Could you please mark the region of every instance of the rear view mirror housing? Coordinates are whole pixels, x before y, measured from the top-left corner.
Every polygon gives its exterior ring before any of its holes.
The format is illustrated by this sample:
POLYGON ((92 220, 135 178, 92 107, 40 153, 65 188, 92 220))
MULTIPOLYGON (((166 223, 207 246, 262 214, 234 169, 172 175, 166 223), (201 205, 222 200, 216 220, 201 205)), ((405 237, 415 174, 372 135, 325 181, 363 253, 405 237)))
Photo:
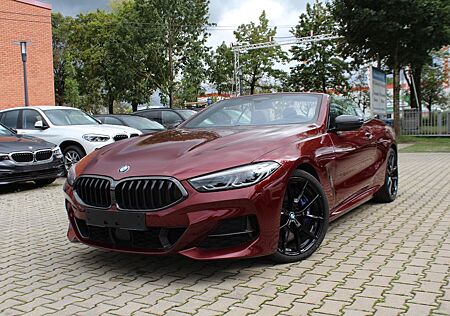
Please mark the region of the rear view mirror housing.
POLYGON ((341 115, 335 118, 335 131, 352 131, 361 128, 364 123, 364 119, 360 117, 352 115, 341 115))

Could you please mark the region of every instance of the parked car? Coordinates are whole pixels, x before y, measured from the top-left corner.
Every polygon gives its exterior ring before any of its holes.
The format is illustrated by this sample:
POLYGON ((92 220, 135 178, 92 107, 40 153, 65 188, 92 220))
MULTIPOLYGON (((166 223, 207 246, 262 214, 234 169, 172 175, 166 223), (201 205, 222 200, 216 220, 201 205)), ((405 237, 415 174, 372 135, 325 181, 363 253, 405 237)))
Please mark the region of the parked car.
POLYGON ((13 128, 20 134, 35 136, 57 145, 60 147, 64 155, 67 169, 87 154, 95 150, 108 144, 142 134, 139 130, 123 126, 118 126, 102 124, 89 115, 78 109, 67 107, 42 106, 38 107, 27 107, 17 108, 0 111, 0 122, 8 127, 13 128))
POLYGON ((85 158, 85 162, 71 168, 64 187, 70 223, 68 234, 69 240, 78 240, 88 245, 117 251, 161 255, 177 253, 199 260, 251 257, 271 255, 276 262, 290 262, 305 259, 316 251, 324 239, 329 222, 371 199, 383 202, 391 202, 396 198, 398 187, 397 146, 392 128, 379 120, 365 116, 359 108, 350 101, 323 94, 307 93, 293 93, 247 96, 218 102, 175 129, 121 143, 96 151, 85 158))
POLYGON ((169 129, 173 129, 197 113, 197 112, 193 110, 183 109, 156 108, 152 109, 141 110, 133 113, 133 115, 144 117, 157 122, 169 129))
POLYGON ((15 131, 8 128, 0 123, 0 185, 20 182, 33 181, 38 185, 45 185, 50 184, 65 173, 63 156, 58 146, 35 137, 21 135, 17 135, 15 131))
POLYGON ((165 130, 164 126, 157 122, 143 117, 132 115, 128 115, 124 114, 120 115, 110 115, 104 114, 106 115, 97 115, 94 117, 104 124, 116 125, 125 126, 131 127, 140 130, 143 134, 153 133, 165 130))

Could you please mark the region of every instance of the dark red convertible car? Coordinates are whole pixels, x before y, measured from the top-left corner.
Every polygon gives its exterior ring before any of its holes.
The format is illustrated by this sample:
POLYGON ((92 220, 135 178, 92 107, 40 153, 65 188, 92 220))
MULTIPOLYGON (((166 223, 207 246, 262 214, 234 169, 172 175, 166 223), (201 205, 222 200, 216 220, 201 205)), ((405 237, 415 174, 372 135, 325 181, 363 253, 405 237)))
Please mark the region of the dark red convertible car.
POLYGON ((271 255, 277 262, 289 262, 307 258, 319 247, 325 236, 329 222, 372 198, 381 202, 392 202, 396 197, 398 186, 397 150, 393 129, 377 119, 365 117, 360 109, 347 100, 323 94, 305 93, 283 93, 242 97, 219 102, 183 123, 179 128, 112 144, 90 154, 70 170, 65 187, 66 206, 70 222, 68 236, 70 240, 117 251, 161 255, 178 253, 194 259, 217 259, 251 257, 271 255))

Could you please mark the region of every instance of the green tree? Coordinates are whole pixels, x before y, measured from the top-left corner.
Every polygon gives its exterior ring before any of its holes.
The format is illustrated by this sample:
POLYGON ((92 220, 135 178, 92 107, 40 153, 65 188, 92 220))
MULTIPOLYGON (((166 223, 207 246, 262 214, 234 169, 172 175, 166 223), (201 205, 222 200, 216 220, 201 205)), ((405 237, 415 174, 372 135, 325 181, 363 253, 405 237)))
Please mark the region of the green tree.
POLYGON ((218 46, 214 52, 212 52, 209 65, 209 69, 208 74, 209 80, 215 87, 218 93, 232 92, 233 88, 234 65, 233 54, 232 50, 224 42, 219 46, 218 46))
POLYGON ((133 20, 130 24, 130 28, 134 28, 132 31, 139 46, 147 53, 141 61, 148 71, 148 80, 169 98, 169 106, 173 106, 175 89, 181 75, 190 62, 189 56, 202 59, 199 55, 206 54, 204 47, 207 37, 206 27, 208 22, 208 14, 209 0, 203 0, 193 1, 189 0, 135 0, 133 6, 133 20), (195 55, 191 52, 193 48, 198 49, 195 55))
MULTIPOLYGON (((250 94, 256 93, 256 88, 269 89, 273 86, 275 86, 274 81, 283 76, 283 72, 274 68, 275 64, 279 62, 283 62, 287 60, 287 54, 279 47, 272 47, 263 49, 251 50, 240 56, 240 62, 242 69, 244 80, 249 90, 250 94)), ((262 43, 273 39, 277 32, 276 27, 272 28, 269 27, 269 21, 264 10, 259 18, 259 24, 252 22, 248 24, 242 24, 234 33, 238 45, 262 43)))
POLYGON ((394 77, 393 103, 394 109, 394 123, 396 134, 400 134, 400 114, 399 110, 400 92, 400 71, 402 67, 414 63, 423 64, 423 57, 428 55, 433 48, 439 48, 448 42, 449 30, 449 7, 448 0, 380 0, 376 1, 356 0, 335 0, 333 11, 336 20, 339 24, 339 33, 344 36, 347 43, 346 50, 356 58, 369 58, 375 60, 385 60, 388 66, 393 69, 394 77))
POLYGON ((70 104, 70 100, 66 100, 66 80, 76 80, 74 76, 75 74, 66 63, 68 58, 67 56, 70 50, 68 42, 70 31, 70 26, 72 22, 72 17, 65 17, 60 13, 52 13, 52 28, 53 36, 52 40, 53 52, 53 62, 54 84, 56 105, 61 106, 66 104, 70 104), (67 71, 70 71, 71 78, 67 78, 67 71))
MULTIPOLYGON (((351 69, 350 63, 345 61, 345 58, 334 41, 322 41, 318 42, 307 43, 301 46, 294 46, 291 50, 293 56, 292 60, 300 63, 291 69, 290 84, 294 90, 301 91, 317 91, 326 92, 331 89, 341 93, 347 91, 349 86, 348 81, 351 69)), ((295 36, 299 38, 309 36, 312 34, 330 34, 336 32, 336 25, 331 10, 331 5, 328 3, 323 3, 316 0, 313 5, 307 3, 306 12, 301 14, 298 25, 290 32, 295 36)))
POLYGON ((445 94, 444 83, 446 79, 444 73, 440 67, 434 67, 429 65, 425 65, 423 69, 422 83, 422 94, 423 100, 425 104, 429 111, 431 111, 433 106, 447 107, 449 105, 450 101, 449 95, 445 94))

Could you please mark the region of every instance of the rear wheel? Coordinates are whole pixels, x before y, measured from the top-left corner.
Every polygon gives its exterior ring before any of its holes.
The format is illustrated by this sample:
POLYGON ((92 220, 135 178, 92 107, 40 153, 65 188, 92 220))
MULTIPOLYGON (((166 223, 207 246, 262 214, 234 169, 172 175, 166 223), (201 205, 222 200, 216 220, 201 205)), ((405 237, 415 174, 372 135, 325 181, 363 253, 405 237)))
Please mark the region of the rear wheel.
POLYGON ((383 203, 389 203, 395 200, 398 192, 398 163, 397 154, 395 150, 391 148, 388 153, 387 160, 385 180, 384 184, 375 195, 374 198, 375 201, 383 203))
POLYGON ((329 208, 325 194, 318 180, 308 173, 304 171, 296 171, 289 181, 286 191, 281 212, 278 248, 276 252, 272 255, 272 259, 281 263, 293 262, 305 259, 310 256, 318 249, 324 238, 328 227, 329 213, 329 208))
POLYGON ((66 171, 67 172, 70 168, 71 166, 75 164, 82 159, 85 155, 84 151, 78 146, 74 145, 72 145, 65 148, 64 148, 63 152, 66 171))
POLYGON ((51 184, 56 181, 56 178, 51 178, 49 179, 45 179, 35 180, 36 185, 41 186, 43 186, 51 184))

